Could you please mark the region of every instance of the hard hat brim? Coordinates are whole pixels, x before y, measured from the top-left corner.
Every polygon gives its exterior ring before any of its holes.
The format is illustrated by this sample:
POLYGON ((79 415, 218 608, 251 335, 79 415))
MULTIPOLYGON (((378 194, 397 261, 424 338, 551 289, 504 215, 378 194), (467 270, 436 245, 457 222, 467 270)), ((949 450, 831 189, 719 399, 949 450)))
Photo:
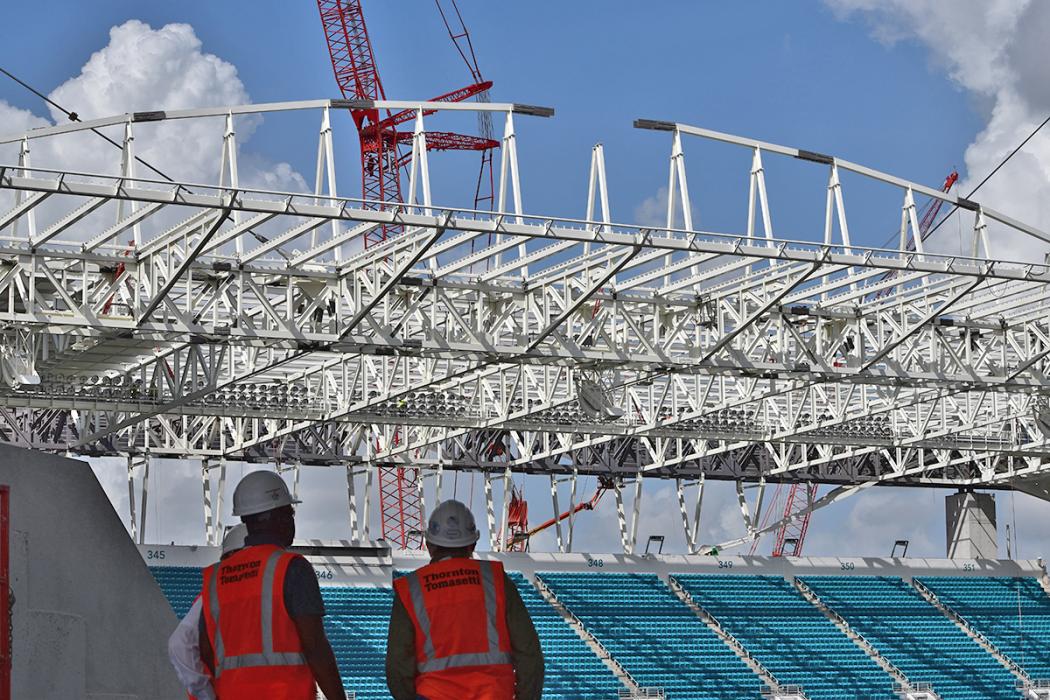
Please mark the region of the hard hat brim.
POLYGON ((290 505, 297 505, 303 502, 299 499, 292 498, 288 503, 283 503, 279 505, 263 508, 254 508, 250 507, 233 510, 232 514, 237 517, 241 517, 255 515, 284 507, 290 505))
POLYGON ((439 535, 435 536, 428 532, 424 534, 424 538, 427 543, 439 546, 452 548, 468 546, 477 542, 480 538, 480 532, 475 532, 473 538, 468 541, 454 541, 449 539, 443 538, 439 535))

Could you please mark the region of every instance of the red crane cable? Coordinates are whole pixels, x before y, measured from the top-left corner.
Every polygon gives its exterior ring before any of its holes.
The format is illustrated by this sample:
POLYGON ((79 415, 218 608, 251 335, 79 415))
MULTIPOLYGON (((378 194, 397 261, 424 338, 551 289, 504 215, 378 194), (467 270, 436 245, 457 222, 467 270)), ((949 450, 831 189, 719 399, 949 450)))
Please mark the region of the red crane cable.
MULTIPOLYGON (((434 0, 452 42, 467 68, 475 84, 487 84, 491 86, 491 81, 485 81, 479 66, 470 35, 455 0, 434 0), (458 25, 454 28, 449 17, 454 13, 458 25), (450 12, 446 13, 444 5, 446 1, 450 7, 450 12)), ((491 112, 478 112, 478 125, 480 137, 496 145, 481 151, 481 161, 475 188, 474 203, 474 210, 492 210, 495 202, 494 194, 493 151, 500 144, 493 140, 493 132, 491 112)), ((488 102, 488 89, 478 93, 474 99, 483 102, 488 102)), ((472 240, 470 252, 474 252, 474 244, 472 240)), ((490 234, 488 242, 491 246, 492 238, 490 234)))

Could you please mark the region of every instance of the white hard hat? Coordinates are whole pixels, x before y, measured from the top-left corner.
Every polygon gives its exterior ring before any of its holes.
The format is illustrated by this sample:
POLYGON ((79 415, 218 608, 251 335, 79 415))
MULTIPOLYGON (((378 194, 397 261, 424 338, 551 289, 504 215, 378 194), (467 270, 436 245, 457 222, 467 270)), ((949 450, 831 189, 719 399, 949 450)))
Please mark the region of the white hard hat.
POLYGON ((254 515, 285 506, 300 503, 300 501, 293 499, 283 479, 278 474, 268 471, 255 471, 244 476, 238 484, 233 494, 233 515, 238 516, 254 515))
POLYGON ((240 549, 244 548, 246 538, 248 534, 246 525, 240 523, 228 528, 222 541, 222 555, 225 556, 240 549))
POLYGON ((463 547, 473 544, 480 538, 473 515, 467 506, 458 500, 447 500, 441 502, 434 510, 430 516, 425 538, 428 543, 446 547, 463 547))

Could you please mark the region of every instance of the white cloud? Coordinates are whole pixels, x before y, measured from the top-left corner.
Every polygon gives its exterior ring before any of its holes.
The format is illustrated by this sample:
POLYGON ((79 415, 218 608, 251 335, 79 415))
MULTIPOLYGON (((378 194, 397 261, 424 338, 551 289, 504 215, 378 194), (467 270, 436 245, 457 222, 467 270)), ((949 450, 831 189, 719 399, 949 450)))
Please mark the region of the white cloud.
POLYGON ((667 203, 668 191, 666 187, 660 187, 655 194, 643 200, 634 210, 634 222, 639 225, 646 226, 663 226, 666 222, 667 203))
MULTIPOLYGON (((110 29, 109 44, 91 55, 78 74, 54 89, 49 96, 64 108, 75 110, 82 121, 137 111, 186 109, 251 103, 250 98, 233 65, 203 50, 200 40, 188 24, 169 24, 156 30, 135 19, 110 29)), ((134 153, 176 180, 194 183, 216 183, 219 175, 223 128, 221 118, 139 123, 135 125, 134 153)), ((111 174, 119 173, 121 151, 105 143, 97 135, 87 132, 31 141, 31 158, 33 167, 111 174)), ((259 123, 258 117, 238 117, 233 121, 240 150, 240 178, 243 185, 270 189, 306 191, 306 180, 287 163, 270 161, 245 149, 259 123)), ((7 136, 32 128, 47 125, 48 121, 0 101, 0 132, 7 136)), ((16 162, 17 147, 7 146, 0 149, 0 158, 6 163, 16 162)), ((136 176, 151 179, 161 178, 140 164, 136 165, 136 176)), ((123 140, 123 127, 105 129, 106 135, 119 142, 123 140)), ((51 107, 51 120, 57 124, 67 123, 67 116, 51 107)), ((48 210, 43 210, 39 218, 47 219, 48 210)), ((100 210, 95 216, 113 216, 100 210)))
MULTIPOLYGON (((634 217, 634 223, 641 226, 662 227, 666 225, 667 217, 668 190, 666 186, 661 186, 652 196, 648 197, 638 204, 633 211, 634 217)), ((675 226, 681 228, 685 227, 681 203, 676 194, 676 213, 675 226)))
MULTIPOLYGON (((932 62, 972 96, 985 113, 986 124, 965 152, 966 177, 959 185, 959 192, 966 193, 981 180, 1046 117, 1050 104, 1050 88, 1046 79, 1045 37, 1050 26, 1050 3, 1028 0, 963 0, 947 3, 936 0, 824 0, 843 17, 861 17, 871 25, 875 38, 888 43, 914 38, 929 48, 932 62)), ((978 201, 1043 230, 1050 230, 1050 133, 1038 135, 973 197, 978 201)), ((993 258, 1042 261, 1048 246, 1026 235, 995 226, 990 229, 993 258)), ((953 224, 933 241, 933 249, 958 252, 957 226, 953 224)), ((963 219, 964 235, 963 254, 970 253, 965 228, 973 222, 969 216, 963 219)))
POLYGON ((997 501, 997 528, 999 535, 1001 554, 1005 556, 1007 548, 1007 525, 1011 532, 1011 555, 1015 558, 1047 558, 1050 553, 1047 536, 1047 524, 1050 520, 1050 503, 1024 493, 1016 492, 1000 492, 997 501))

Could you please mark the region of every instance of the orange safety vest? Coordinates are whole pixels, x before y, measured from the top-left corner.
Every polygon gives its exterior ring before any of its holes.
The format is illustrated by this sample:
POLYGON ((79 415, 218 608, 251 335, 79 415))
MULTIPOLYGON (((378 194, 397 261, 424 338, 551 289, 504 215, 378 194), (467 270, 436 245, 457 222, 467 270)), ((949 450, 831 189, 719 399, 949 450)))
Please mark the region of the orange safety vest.
POLYGON ((394 581, 395 591, 414 624, 417 667, 415 686, 417 694, 429 700, 514 700, 515 681, 509 631, 506 622, 505 574, 501 563, 464 558, 452 558, 429 564, 394 581))
POLYGON ((284 700, 315 700, 316 684, 304 656, 298 633, 284 605, 284 580, 289 565, 298 555, 273 545, 257 545, 248 547, 203 570, 203 615, 215 662, 213 685, 219 700, 257 700, 261 698, 280 698, 284 700))

